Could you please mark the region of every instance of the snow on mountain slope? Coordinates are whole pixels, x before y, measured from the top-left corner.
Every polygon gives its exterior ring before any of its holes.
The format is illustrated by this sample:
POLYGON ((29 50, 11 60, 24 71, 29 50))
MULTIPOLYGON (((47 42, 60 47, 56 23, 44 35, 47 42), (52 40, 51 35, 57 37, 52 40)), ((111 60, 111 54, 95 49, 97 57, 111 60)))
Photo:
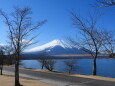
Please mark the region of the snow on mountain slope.
POLYGON ((39 55, 46 52, 47 54, 52 55, 71 55, 82 54, 86 54, 86 52, 85 52, 81 49, 71 47, 71 46, 62 40, 57 40, 59 39, 55 40, 54 40, 50 42, 45 44, 31 49, 25 52, 25 54, 32 55, 39 55))
POLYGON ((69 45, 62 40, 57 40, 59 39, 55 40, 54 40, 41 46, 36 47, 29 50, 26 52, 32 52, 43 51, 47 49, 52 49, 54 47, 59 46, 65 49, 66 48, 71 48, 69 45))

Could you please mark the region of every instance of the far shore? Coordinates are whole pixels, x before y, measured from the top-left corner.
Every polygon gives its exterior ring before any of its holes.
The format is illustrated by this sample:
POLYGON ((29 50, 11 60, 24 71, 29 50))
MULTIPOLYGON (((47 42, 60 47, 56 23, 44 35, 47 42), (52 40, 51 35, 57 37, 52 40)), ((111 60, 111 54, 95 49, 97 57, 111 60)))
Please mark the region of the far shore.
MULTIPOLYGON (((89 54, 62 54, 58 55, 50 55, 48 56, 50 60, 51 59, 93 59, 91 55, 89 54)), ((39 55, 34 55, 30 56, 22 56, 21 60, 38 60, 39 59, 39 55)), ((110 58, 109 55, 105 54, 99 54, 97 58, 98 59, 109 59, 110 58)))

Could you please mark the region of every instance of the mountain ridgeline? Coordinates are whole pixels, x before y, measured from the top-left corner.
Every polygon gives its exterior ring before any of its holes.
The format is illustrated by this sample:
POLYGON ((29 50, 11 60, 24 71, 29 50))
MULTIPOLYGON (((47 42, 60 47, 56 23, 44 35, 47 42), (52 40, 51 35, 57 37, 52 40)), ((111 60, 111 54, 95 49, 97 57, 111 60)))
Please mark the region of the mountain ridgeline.
MULTIPOLYGON (((38 59, 41 54, 46 53, 51 57, 56 58, 67 58, 68 56, 71 57, 75 57, 82 54, 88 54, 82 49, 80 49, 72 47, 68 44, 62 40, 54 40, 50 42, 40 46, 38 46, 29 50, 25 52, 24 51, 23 58, 24 59, 38 59)), ((79 57, 81 58, 80 55, 79 57)))

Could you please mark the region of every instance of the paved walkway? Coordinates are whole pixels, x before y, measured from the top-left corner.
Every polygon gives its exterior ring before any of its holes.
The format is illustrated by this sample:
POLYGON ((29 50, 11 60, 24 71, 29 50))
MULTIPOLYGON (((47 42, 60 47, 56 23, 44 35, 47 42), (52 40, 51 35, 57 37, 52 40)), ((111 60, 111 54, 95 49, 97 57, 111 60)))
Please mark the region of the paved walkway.
MULTIPOLYGON (((115 82, 100 80, 98 80, 86 78, 76 77, 63 75, 59 74, 49 73, 45 72, 35 71, 24 69, 20 69, 20 76, 26 77, 39 80, 43 82, 45 82, 55 84, 58 86, 115 86, 115 82)), ((14 68, 12 67, 4 67, 4 71, 7 72, 12 73, 10 74, 14 74, 14 68)))

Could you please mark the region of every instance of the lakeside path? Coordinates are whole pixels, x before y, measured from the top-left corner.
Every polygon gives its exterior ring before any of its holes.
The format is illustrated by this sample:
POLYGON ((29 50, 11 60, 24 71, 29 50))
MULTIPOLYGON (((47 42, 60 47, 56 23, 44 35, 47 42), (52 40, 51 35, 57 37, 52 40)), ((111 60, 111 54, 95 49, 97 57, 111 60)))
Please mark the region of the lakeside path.
MULTIPOLYGON (((37 80, 47 83, 51 83, 56 85, 57 86, 115 86, 115 81, 108 81, 102 80, 92 79, 84 77, 79 77, 75 76, 77 77, 65 75, 55 73, 45 72, 40 71, 36 71, 29 69, 20 68, 20 76, 21 76, 37 80)), ((9 73, 14 74, 14 68, 12 67, 4 67, 4 72, 8 72, 9 73)))
MULTIPOLYGON (((24 86, 56 86, 56 85, 42 82, 38 80, 34 80, 29 78, 21 77, 20 78, 20 83, 24 86)), ((9 74, 4 72, 4 74, 2 75, 0 75, 0 86, 14 86, 15 80, 14 79, 14 75, 9 74)))

